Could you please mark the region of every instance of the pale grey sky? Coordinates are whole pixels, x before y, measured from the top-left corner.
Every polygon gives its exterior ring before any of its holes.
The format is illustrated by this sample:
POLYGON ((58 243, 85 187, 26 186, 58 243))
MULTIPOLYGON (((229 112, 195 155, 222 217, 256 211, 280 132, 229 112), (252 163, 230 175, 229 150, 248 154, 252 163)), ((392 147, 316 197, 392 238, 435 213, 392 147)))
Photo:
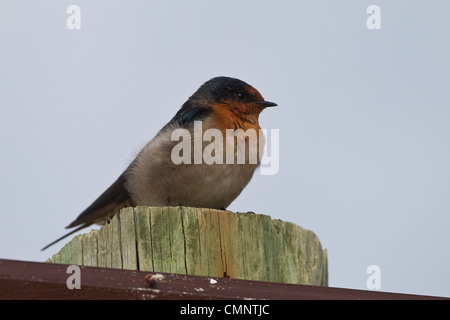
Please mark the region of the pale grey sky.
POLYGON ((445 296, 450 297, 450 74, 450 3, 446 1, 180 1, 94 1, 72 0, 17 1, 7 0, 0 3, 0 133, 2 152, 0 159, 1 183, 0 258, 43 261, 61 248, 65 241, 41 253, 40 248, 64 233, 64 227, 116 179, 136 153, 171 118, 186 99, 206 80, 221 75, 239 78, 256 87, 266 99, 278 103, 278 107, 264 111, 259 121, 264 129, 280 129, 280 171, 274 176, 256 175, 241 195, 228 209, 235 211, 252 211, 295 223, 316 233, 328 251, 330 286, 366 289, 367 266, 378 265, 381 271, 381 290, 445 296), (381 30, 370 30, 366 27, 367 7, 372 4, 381 7, 381 30), (68 30, 66 8, 74 3, 81 8, 81 30, 68 30))

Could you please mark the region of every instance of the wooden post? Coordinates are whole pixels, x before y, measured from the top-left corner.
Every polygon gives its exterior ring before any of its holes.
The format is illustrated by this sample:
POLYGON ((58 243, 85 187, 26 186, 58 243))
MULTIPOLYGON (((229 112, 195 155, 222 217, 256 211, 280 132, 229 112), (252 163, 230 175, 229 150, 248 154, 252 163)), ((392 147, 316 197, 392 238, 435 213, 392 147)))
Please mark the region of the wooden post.
POLYGON ((300 284, 328 286, 327 251, 323 250, 318 238, 312 231, 306 230, 294 224, 277 220, 272 220, 269 216, 250 213, 239 213, 210 209, 183 207, 146 207, 141 206, 134 208, 125 208, 106 225, 99 230, 93 230, 89 233, 76 236, 51 258, 48 262, 89 266, 206 276, 300 284))

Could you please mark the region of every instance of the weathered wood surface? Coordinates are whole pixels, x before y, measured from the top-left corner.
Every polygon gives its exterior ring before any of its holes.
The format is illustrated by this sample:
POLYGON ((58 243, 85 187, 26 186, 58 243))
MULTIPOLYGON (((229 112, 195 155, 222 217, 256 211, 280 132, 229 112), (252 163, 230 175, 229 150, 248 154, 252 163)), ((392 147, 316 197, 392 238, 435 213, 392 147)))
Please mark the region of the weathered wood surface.
POLYGON ((241 279, 328 286, 327 256, 315 234, 294 224, 277 220, 272 220, 269 216, 250 213, 236 213, 220 210, 183 207, 141 207, 125 208, 106 225, 99 230, 93 230, 89 233, 76 236, 51 258, 50 262, 57 263, 159 272, 220 277, 228 277, 241 279))

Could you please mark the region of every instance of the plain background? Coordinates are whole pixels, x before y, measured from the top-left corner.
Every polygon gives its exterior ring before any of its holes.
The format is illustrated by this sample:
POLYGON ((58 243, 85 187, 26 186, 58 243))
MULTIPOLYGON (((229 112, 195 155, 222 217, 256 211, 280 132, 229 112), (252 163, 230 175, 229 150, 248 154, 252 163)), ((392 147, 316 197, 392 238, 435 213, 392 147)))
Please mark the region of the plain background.
POLYGON ((215 76, 224 75, 240 78, 257 88, 267 100, 278 102, 279 106, 264 111, 260 118, 261 127, 280 131, 280 169, 276 175, 263 176, 258 173, 229 209, 235 211, 252 211, 295 223, 316 233, 329 253, 329 286, 366 289, 367 266, 378 265, 381 270, 381 290, 450 297, 450 78, 450 5, 448 1, 195 1, 60 1, 7 1, 0 3, 0 137, 1 141, 0 180, 0 258, 43 261, 58 251, 68 239, 41 253, 40 248, 66 232, 65 227, 118 177, 137 153, 176 112, 181 105, 202 83, 215 76), (67 30, 67 7, 73 3, 81 7, 81 30, 67 30), (376 3, 381 9, 381 31, 366 28, 367 7, 376 3))

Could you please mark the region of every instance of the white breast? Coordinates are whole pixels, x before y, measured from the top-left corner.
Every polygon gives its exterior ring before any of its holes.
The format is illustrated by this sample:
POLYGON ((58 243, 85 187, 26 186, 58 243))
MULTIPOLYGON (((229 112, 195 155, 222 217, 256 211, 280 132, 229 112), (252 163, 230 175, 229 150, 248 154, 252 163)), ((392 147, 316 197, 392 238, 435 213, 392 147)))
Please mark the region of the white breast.
MULTIPOLYGON (((127 181, 126 186, 136 204, 152 206, 179 205, 222 209, 227 207, 241 192, 251 179, 255 170, 259 165, 259 157, 257 163, 235 164, 204 164, 174 164, 171 159, 172 148, 180 142, 170 140, 174 128, 169 128, 156 137, 145 146, 127 172, 127 181)), ((246 149, 246 153, 258 152, 258 145, 246 149)), ((232 138, 227 138, 223 146, 225 155, 226 145, 233 144, 232 138)), ((244 139, 239 134, 236 139, 244 139)), ((208 143, 203 145, 203 149, 208 143)))

